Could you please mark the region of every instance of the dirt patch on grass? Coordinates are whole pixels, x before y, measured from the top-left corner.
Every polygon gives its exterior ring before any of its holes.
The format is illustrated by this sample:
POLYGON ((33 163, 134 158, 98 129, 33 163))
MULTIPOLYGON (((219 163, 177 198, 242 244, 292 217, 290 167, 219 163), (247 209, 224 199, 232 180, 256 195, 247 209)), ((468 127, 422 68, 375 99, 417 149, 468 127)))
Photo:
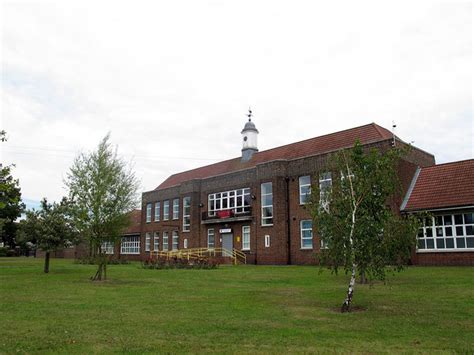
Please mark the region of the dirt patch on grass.
MULTIPOLYGON (((364 312, 368 310, 369 309, 365 306, 357 305, 352 305, 350 309, 349 313, 353 313, 364 312)), ((332 311, 336 313, 341 313, 341 308, 340 306, 338 307, 332 307, 331 310, 332 311)))

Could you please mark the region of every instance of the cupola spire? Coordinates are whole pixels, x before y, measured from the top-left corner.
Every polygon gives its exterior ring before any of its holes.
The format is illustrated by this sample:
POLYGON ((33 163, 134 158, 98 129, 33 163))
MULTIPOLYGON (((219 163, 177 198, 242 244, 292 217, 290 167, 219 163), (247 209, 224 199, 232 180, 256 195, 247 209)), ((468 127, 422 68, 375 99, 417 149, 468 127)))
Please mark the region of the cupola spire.
POLYGON ((241 131, 242 137, 242 162, 249 161, 252 157, 254 153, 258 152, 257 143, 258 134, 259 132, 256 127, 252 120, 253 115, 252 111, 249 106, 248 114, 247 112, 248 121, 245 125, 243 130, 241 131))

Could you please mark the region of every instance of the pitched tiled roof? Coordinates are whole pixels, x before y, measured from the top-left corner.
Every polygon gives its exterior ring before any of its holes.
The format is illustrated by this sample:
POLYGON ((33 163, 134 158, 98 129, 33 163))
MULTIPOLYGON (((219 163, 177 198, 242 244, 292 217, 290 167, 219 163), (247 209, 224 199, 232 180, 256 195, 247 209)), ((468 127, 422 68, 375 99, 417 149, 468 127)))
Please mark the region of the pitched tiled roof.
POLYGON ((321 136, 298 142, 255 153, 250 161, 246 162, 242 162, 240 157, 172 175, 155 189, 158 190, 181 184, 183 182, 194 179, 201 179, 253 167, 258 164, 281 159, 289 160, 308 156, 321 154, 353 146, 357 139, 363 144, 371 143, 386 140, 392 138, 392 133, 388 130, 374 123, 321 136))
POLYGON ((421 169, 404 208, 404 211, 427 210, 454 207, 469 206, 474 205, 474 159, 454 162, 426 167, 421 169))
POLYGON ((141 211, 140 209, 136 209, 130 212, 131 224, 126 230, 123 234, 136 234, 141 232, 141 211))

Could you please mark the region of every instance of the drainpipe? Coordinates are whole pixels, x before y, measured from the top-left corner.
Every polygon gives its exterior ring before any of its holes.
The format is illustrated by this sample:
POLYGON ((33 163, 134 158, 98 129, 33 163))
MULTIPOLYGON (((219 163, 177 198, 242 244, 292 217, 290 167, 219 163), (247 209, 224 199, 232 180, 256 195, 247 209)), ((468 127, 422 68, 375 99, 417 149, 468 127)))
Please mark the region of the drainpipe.
POLYGON ((289 176, 285 177, 286 184, 286 188, 287 218, 287 255, 288 253, 287 261, 287 265, 291 265, 292 262, 291 257, 291 245, 290 224, 290 211, 289 190, 289 182, 290 178, 288 177, 289 176))

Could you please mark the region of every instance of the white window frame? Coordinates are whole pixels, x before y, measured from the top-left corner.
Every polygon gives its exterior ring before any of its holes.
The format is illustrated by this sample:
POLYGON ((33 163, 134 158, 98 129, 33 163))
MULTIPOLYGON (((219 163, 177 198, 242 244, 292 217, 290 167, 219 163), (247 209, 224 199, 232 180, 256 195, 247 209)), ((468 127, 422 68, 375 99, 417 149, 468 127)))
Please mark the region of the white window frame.
POLYGON ((107 255, 113 255, 114 253, 114 243, 110 241, 104 241, 101 246, 101 251, 107 255))
POLYGON ((179 219, 179 198, 175 198, 177 199, 173 199, 172 210, 172 219, 175 220, 179 219))
POLYGON ((159 251, 159 232, 154 232, 153 237, 153 250, 155 251, 159 251))
POLYGON ((172 250, 178 250, 179 248, 179 236, 178 231, 172 231, 172 250))
POLYGON ((210 249, 214 249, 215 247, 215 232, 213 228, 209 228, 207 231, 207 248, 210 249), (213 240, 212 243, 210 242, 211 236, 213 240))
POLYGON ((188 248, 188 240, 186 237, 183 241, 183 248, 186 249, 188 248))
POLYGON ((146 208, 146 223, 150 223, 151 221, 151 213, 152 205, 151 203, 147 203, 146 208))
POLYGON ((312 250, 314 246, 314 244, 313 225, 312 220, 301 220, 300 223, 300 245, 301 249, 310 250, 312 250), (310 222, 311 224, 311 228, 303 228, 303 223, 305 222, 310 222), (303 240, 311 240, 311 246, 304 246, 303 240), (311 233, 311 237, 309 238, 304 236, 304 232, 307 232, 305 231, 310 231, 311 233))
POLYGON ((191 197, 188 196, 183 198, 183 232, 189 232, 190 230, 191 216, 190 218, 191 204, 191 197))
POLYGON ((140 236, 123 236, 121 242, 121 254, 126 255, 126 254, 131 255, 139 255, 140 253, 140 236))
POLYGON ((243 188, 239 189, 213 193, 208 195, 208 216, 215 216, 217 211, 228 210, 233 210, 235 214, 240 214, 245 213, 250 211, 251 199, 250 188, 243 188))
POLYGON ((169 200, 165 200, 164 202, 163 200, 163 219, 164 221, 168 221, 169 219, 169 200))
POLYGON ((242 226, 242 250, 250 250, 250 235, 251 231, 250 230, 250 226, 242 226))
POLYGON ((148 252, 150 251, 151 239, 151 234, 150 232, 146 232, 145 235, 145 251, 148 252))
POLYGON ((327 199, 327 191, 331 191, 332 185, 332 176, 331 172, 324 172, 319 174, 319 179, 320 201, 320 207, 321 207, 327 211, 329 208, 329 202, 327 199))
POLYGON ((273 220, 274 216, 273 209, 273 186, 272 182, 266 182, 261 184, 261 226, 273 226, 273 220), (264 204, 264 197, 268 196, 272 197, 271 198, 271 204, 265 205, 264 204), (270 187, 270 193, 264 193, 264 185, 269 185, 270 187), (271 209, 271 215, 269 216, 264 216, 264 210, 266 209, 271 209), (268 223, 267 222, 268 220, 272 222, 268 223))
POLYGON ((265 235, 264 239, 265 243, 265 247, 268 248, 269 248, 271 244, 270 235, 265 235))
POLYGON ((468 244, 473 245, 474 239, 474 219, 472 224, 468 222, 468 214, 473 219, 474 211, 457 211, 459 212, 442 213, 423 219, 423 224, 419 231, 417 239, 417 253, 447 252, 466 251, 473 251, 474 247, 468 247, 468 244), (452 243, 452 247, 447 247, 448 242, 452 243), (432 248, 428 248, 428 245, 432 245, 432 248), (458 221, 461 216, 461 222, 458 221))
POLYGON ((300 205, 304 205, 304 204, 308 203, 308 199, 310 198, 311 192, 311 177, 310 175, 306 175, 304 176, 300 176, 299 179, 299 201, 300 205), (301 191, 305 188, 308 188, 308 192, 304 193, 301 191), (309 182, 303 181, 307 179, 309 182))
POLYGON ((162 238, 163 236, 162 245, 162 250, 164 251, 168 251, 169 249, 169 232, 165 231, 166 232, 162 232, 162 238))
POLYGON ((161 205, 160 201, 156 202, 155 203, 155 209, 154 220, 155 222, 159 222, 160 221, 161 205))

